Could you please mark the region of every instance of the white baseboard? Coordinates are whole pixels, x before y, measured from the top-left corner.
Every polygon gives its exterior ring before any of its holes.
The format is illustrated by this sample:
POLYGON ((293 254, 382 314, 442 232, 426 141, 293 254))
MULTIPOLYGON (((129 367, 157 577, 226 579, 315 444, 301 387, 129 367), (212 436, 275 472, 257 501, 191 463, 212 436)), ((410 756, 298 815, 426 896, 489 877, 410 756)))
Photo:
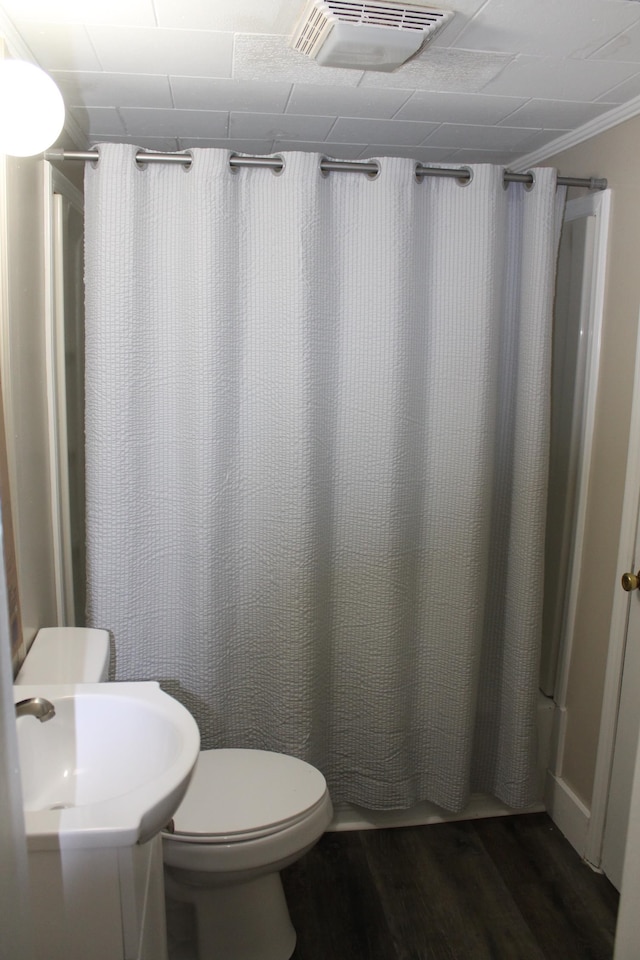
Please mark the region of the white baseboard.
POLYGON ((546 807, 550 817, 581 857, 585 855, 590 816, 590 812, 584 803, 573 791, 562 778, 548 772, 547 776, 545 793, 546 807))

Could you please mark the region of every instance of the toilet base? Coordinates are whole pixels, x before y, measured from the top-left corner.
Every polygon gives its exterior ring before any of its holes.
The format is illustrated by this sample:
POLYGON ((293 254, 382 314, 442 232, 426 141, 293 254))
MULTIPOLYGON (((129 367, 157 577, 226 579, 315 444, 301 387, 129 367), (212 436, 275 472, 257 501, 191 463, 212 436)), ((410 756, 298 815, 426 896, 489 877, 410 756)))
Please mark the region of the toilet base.
POLYGON ((289 960, 295 948, 296 934, 292 926, 279 872, 271 873, 248 881, 227 886, 195 886, 179 882, 179 871, 172 870, 166 877, 166 891, 168 896, 195 904, 199 960, 285 960, 289 960))

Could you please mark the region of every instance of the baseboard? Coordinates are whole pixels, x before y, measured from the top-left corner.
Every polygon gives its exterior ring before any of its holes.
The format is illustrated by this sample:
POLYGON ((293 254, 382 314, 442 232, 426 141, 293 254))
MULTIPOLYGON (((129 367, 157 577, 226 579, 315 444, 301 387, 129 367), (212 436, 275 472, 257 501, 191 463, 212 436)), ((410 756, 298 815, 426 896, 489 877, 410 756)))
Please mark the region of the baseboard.
POLYGON ((584 803, 567 784, 562 778, 548 772, 547 776, 545 793, 546 807, 550 817, 581 857, 585 856, 590 816, 590 812, 584 803))

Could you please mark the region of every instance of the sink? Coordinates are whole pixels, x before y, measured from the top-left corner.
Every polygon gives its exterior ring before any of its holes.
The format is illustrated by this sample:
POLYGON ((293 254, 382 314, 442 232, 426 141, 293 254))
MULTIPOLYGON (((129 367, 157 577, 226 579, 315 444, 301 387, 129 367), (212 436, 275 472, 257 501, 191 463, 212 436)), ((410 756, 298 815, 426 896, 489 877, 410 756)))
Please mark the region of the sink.
POLYGON ((178 807, 186 791, 199 752, 200 740, 197 725, 189 712, 154 682, 57 685, 22 685, 14 687, 14 701, 40 696, 52 702, 57 715, 43 724, 30 715, 17 719, 18 745, 27 841, 30 849, 72 849, 111 846, 129 846, 149 840, 163 828, 178 807))

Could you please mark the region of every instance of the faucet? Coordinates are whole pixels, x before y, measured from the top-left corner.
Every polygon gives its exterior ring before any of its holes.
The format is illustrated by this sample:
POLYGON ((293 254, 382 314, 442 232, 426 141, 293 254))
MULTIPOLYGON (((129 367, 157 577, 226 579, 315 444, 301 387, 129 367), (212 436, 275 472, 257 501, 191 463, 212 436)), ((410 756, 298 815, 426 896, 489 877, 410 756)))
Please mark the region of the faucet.
POLYGON ((55 707, 49 700, 39 697, 31 697, 15 704, 16 717, 19 718, 25 716, 35 716, 41 723, 50 720, 55 714, 55 707))

